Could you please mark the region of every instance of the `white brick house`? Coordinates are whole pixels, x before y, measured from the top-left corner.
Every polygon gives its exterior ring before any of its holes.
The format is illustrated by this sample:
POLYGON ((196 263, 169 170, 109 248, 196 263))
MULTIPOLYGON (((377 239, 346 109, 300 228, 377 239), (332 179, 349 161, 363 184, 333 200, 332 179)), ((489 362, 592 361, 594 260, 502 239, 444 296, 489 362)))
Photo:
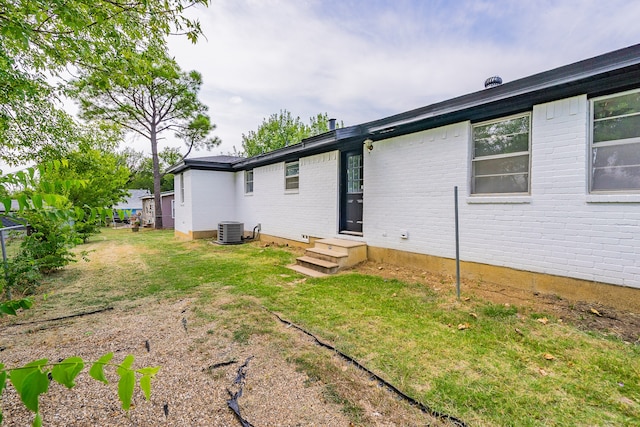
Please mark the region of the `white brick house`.
POLYGON ((381 261, 422 263, 442 272, 449 272, 455 252, 453 187, 459 189, 460 253, 468 277, 495 279, 517 276, 527 287, 568 294, 597 283, 640 289, 640 44, 618 51, 443 102, 376 121, 330 131, 293 146, 248 159, 223 156, 187 160, 171 168, 176 177, 176 234, 194 238, 214 235, 219 221, 241 221, 248 230, 260 223, 262 236, 304 244, 311 238, 341 237, 367 242, 370 258, 381 261), (489 272, 492 266, 502 273, 489 272))

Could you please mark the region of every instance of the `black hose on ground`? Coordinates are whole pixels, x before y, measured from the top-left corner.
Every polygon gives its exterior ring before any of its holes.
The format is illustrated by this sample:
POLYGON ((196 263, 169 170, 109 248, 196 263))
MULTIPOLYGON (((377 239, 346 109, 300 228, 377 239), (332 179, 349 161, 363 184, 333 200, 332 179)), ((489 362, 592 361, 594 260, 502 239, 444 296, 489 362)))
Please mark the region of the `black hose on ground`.
POLYGON ((233 393, 228 389, 227 390, 230 396, 230 398, 227 402, 228 407, 234 412, 239 421, 243 427, 254 427, 251 423, 242 417, 239 406, 238 399, 242 396, 243 390, 244 381, 246 376, 246 369, 250 360, 254 357, 250 356, 238 369, 236 378, 233 383, 235 385, 237 384, 239 387, 237 392, 233 393))
POLYGON ((380 384, 383 385, 407 402, 417 407, 423 412, 437 418, 450 422, 459 427, 469 427, 465 422, 453 416, 436 411, 404 393, 384 379, 361 364, 353 358, 338 350, 331 345, 322 341, 313 334, 307 331, 301 327, 289 321, 284 319, 276 313, 270 312, 283 323, 295 328, 312 338, 317 344, 334 352, 360 369, 367 373, 380 384))

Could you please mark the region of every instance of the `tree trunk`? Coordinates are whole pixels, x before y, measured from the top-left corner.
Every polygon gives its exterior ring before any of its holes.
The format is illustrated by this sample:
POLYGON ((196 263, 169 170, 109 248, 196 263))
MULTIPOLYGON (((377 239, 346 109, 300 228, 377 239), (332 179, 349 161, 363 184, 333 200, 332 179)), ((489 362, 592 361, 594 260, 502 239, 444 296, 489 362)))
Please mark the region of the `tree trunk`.
POLYGON ((153 172, 153 184, 155 220, 155 229, 163 229, 162 216, 161 191, 161 177, 159 165, 156 128, 155 124, 151 124, 151 129, 150 136, 152 152, 153 172))

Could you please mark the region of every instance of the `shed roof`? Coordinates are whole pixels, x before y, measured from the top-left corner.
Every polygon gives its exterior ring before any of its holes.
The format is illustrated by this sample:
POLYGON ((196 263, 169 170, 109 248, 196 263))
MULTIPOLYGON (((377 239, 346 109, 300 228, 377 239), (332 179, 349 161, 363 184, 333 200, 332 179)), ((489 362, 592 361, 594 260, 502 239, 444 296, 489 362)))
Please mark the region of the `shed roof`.
MULTIPOLYGON (((175 195, 173 190, 170 191, 161 192, 161 194, 160 192, 161 198, 175 195)), ((142 200, 152 199, 154 198, 154 194, 148 194, 141 197, 142 200)))
POLYGON ((144 189, 130 189, 128 191, 130 195, 124 198, 124 200, 115 205, 114 205, 113 209, 121 210, 142 209, 142 203, 141 199, 142 197, 150 194, 148 190, 144 189))

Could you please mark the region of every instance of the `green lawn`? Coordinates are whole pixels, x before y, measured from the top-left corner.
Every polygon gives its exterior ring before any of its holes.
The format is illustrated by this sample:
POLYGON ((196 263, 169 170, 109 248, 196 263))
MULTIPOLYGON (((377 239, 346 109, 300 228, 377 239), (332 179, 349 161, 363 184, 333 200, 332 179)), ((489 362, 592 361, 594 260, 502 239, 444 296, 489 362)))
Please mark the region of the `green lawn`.
POLYGON ((626 343, 598 333, 586 333, 543 313, 531 313, 514 306, 497 305, 474 298, 460 303, 455 300, 453 283, 448 290, 438 292, 427 286, 353 273, 347 273, 321 279, 307 279, 285 268, 296 257, 290 250, 253 244, 237 246, 217 246, 206 241, 182 242, 174 239, 172 232, 115 230, 107 230, 90 240, 89 247, 96 249, 103 245, 132 246, 139 262, 133 262, 127 257, 92 270, 71 268, 54 276, 42 291, 54 289, 65 283, 103 283, 87 293, 53 293, 40 304, 53 304, 56 298, 66 298, 68 304, 82 306, 137 300, 143 298, 180 298, 190 296, 197 298, 197 309, 202 317, 216 316, 206 308, 215 299, 224 296, 231 301, 224 307, 231 315, 225 319, 239 342, 254 334, 277 334, 265 321, 270 315, 263 309, 262 319, 255 319, 256 308, 264 307, 305 328, 355 358, 411 396, 434 409, 462 419, 470 425, 497 426, 609 426, 640 425, 640 345, 626 343), (548 317, 548 323, 539 322, 540 317, 548 317))

